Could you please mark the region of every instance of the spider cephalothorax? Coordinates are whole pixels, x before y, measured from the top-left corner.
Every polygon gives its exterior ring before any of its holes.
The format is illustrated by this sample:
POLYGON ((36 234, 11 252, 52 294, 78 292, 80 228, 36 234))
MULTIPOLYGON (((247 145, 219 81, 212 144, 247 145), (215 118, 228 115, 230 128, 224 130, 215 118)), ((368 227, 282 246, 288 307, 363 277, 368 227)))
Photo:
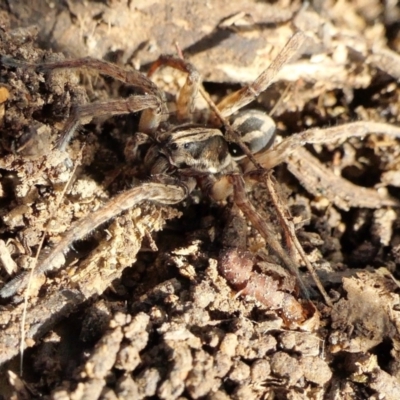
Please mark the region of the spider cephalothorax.
POLYGON ((232 165, 232 160, 227 143, 220 130, 201 127, 186 127, 186 128, 176 129, 170 132, 166 141, 161 144, 160 152, 168 158, 170 164, 178 168, 190 169, 194 172, 214 174, 224 172, 228 167, 232 165))

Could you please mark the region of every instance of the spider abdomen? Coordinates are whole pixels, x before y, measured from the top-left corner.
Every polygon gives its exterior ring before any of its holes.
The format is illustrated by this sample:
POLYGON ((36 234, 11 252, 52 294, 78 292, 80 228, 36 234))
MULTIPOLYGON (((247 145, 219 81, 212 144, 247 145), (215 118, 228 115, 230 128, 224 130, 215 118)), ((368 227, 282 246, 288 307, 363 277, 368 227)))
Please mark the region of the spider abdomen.
MULTIPOLYGON (((240 135, 243 142, 248 148, 252 154, 255 154, 271 147, 275 138, 276 125, 272 118, 262 111, 253 109, 254 110, 245 110, 240 112, 233 117, 232 128, 240 135)), ((240 160, 245 157, 245 155, 239 145, 235 143, 229 143, 229 150, 231 155, 234 160, 240 160)))

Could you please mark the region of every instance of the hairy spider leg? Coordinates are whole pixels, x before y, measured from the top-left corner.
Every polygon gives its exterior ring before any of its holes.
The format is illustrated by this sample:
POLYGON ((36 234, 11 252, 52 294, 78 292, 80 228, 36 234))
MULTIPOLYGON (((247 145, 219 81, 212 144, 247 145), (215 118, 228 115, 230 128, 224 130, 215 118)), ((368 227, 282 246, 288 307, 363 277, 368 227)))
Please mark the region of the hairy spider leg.
POLYGON ((80 69, 85 68, 113 78, 126 84, 132 86, 139 88, 144 94, 140 96, 133 95, 125 99, 113 100, 85 105, 79 105, 73 108, 62 132, 57 142, 57 146, 61 151, 65 149, 73 134, 83 120, 99 116, 127 114, 139 111, 143 111, 139 122, 139 131, 146 133, 153 134, 159 126, 160 122, 168 116, 164 93, 144 74, 136 70, 128 70, 108 62, 87 57, 78 59, 66 60, 51 63, 27 64, 5 57, 1 57, 1 63, 6 66, 24 68, 32 68, 39 72, 61 69, 80 69))
MULTIPOLYGON (((65 262, 65 255, 75 241, 80 240, 99 226, 127 210, 146 200, 163 204, 175 204, 181 202, 193 188, 193 183, 187 180, 183 182, 172 184, 159 183, 155 182, 143 183, 116 196, 103 206, 97 210, 90 213, 85 217, 75 222, 35 270, 33 275, 36 277, 49 271, 53 271, 61 269, 65 262)), ((30 271, 21 274, 13 279, 0 289, 0 298, 6 298, 11 297, 26 287, 29 281, 30 271)))
POLYGON ((153 133, 159 122, 158 120, 159 112, 154 110, 159 110, 161 106, 160 99, 153 95, 146 94, 144 95, 132 95, 125 99, 119 99, 74 106, 72 109, 61 134, 57 141, 57 149, 64 151, 76 129, 81 125, 81 121, 86 121, 94 117, 108 116, 128 114, 140 111, 143 111, 139 125, 139 132, 153 133), (148 109, 151 113, 145 113, 148 109), (140 130, 140 122, 143 126, 140 130), (144 116, 146 123, 143 123, 144 116))
POLYGON ((263 71, 253 83, 245 86, 237 91, 230 94, 220 101, 217 106, 223 116, 228 117, 247 105, 258 97, 262 92, 266 90, 273 81, 281 68, 285 64, 299 51, 306 38, 305 34, 299 31, 292 36, 277 56, 271 63, 267 69, 263 71))

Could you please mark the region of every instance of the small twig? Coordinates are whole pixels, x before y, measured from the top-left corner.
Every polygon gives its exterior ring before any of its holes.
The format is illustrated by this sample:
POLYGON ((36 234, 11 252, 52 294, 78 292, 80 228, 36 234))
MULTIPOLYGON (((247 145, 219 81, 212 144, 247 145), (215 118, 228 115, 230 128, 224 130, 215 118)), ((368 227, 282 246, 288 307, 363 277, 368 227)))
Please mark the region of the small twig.
MULTIPOLYGON (((24 346, 25 339, 26 333, 25 326, 27 311, 28 301, 31 284, 34 276, 40 253, 44 243, 47 233, 46 228, 42 234, 42 235, 35 257, 33 261, 33 265, 30 271, 29 275, 26 289, 24 293, 24 300, 22 316, 21 321, 21 329, 20 352, 20 376, 24 375, 23 374, 23 368, 24 346)), ((77 168, 81 161, 83 150, 85 146, 84 144, 81 149, 72 171, 69 178, 62 191, 58 197, 56 204, 49 217, 49 221, 53 218, 55 213, 58 209, 75 174, 77 168)))
POLYGON ((32 281, 34 276, 34 272, 46 235, 46 231, 44 231, 41 238, 34 260, 33 265, 30 271, 27 285, 26 289, 24 293, 24 299, 22 315, 20 328, 21 332, 20 347, 20 376, 23 377, 23 365, 24 351, 25 347, 24 345, 26 333, 25 327, 27 312, 28 301, 29 293, 32 281))

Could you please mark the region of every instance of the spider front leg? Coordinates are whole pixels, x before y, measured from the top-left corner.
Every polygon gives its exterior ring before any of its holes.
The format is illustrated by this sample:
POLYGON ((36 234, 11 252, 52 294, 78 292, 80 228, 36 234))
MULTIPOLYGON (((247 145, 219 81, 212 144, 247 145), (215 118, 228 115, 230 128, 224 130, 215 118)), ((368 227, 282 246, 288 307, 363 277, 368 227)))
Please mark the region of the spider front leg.
POLYGON ((88 123, 93 117, 97 117, 118 115, 129 114, 143 110, 139 125, 139 132, 153 133, 159 122, 159 111, 162 106, 159 98, 153 95, 143 95, 131 96, 125 99, 102 102, 75 106, 72 110, 69 117, 66 122, 62 132, 55 145, 59 150, 64 151, 76 129, 81 125, 82 121, 88 123))
POLYGON ((52 63, 34 64, 25 64, 4 56, 0 58, 0 64, 14 68, 29 68, 34 69, 39 72, 43 72, 60 69, 78 69, 85 68, 113 78, 126 84, 139 88, 144 94, 131 96, 126 99, 114 100, 83 105, 78 105, 73 109, 57 142, 57 146, 61 151, 65 149, 73 134, 82 122, 90 120, 94 117, 101 116, 107 116, 127 114, 136 112, 143 111, 139 122, 139 131, 152 134, 158 127, 160 123, 168 114, 166 107, 164 93, 158 89, 154 83, 141 72, 134 70, 127 70, 116 65, 105 61, 88 58, 61 61, 52 63))
POLYGON ((166 55, 161 55, 158 60, 153 63, 148 73, 148 78, 159 68, 163 66, 168 66, 188 74, 186 81, 178 94, 176 103, 177 109, 177 117, 178 121, 190 120, 194 110, 194 105, 195 99, 198 93, 201 82, 201 76, 195 67, 189 62, 183 59, 174 56, 166 55))
MULTIPOLYGON (((294 134, 284 139, 272 149, 266 152, 261 152, 255 156, 257 163, 267 169, 271 169, 283 162, 287 163, 290 171, 310 193, 318 196, 323 195, 339 208, 346 210, 352 207, 378 208, 384 206, 398 206, 399 202, 387 193, 379 191, 374 188, 360 187, 335 174, 304 148, 305 144, 326 144, 343 142, 351 137, 365 138, 369 133, 386 135, 393 138, 400 138, 400 128, 391 124, 369 121, 359 121, 337 126, 325 128, 312 128, 302 132, 294 134)), ((244 169, 245 174, 250 177, 253 173, 258 174, 258 172, 249 162, 244 169)))
POLYGON ((300 31, 294 34, 270 65, 253 83, 244 87, 237 91, 232 93, 224 98, 224 99, 216 105, 223 117, 228 117, 257 98, 260 94, 268 88, 283 65, 287 63, 299 50, 303 44, 306 38, 305 34, 300 31))
MULTIPOLYGON (((98 227, 123 212, 133 207, 146 200, 165 205, 180 203, 188 194, 192 189, 194 185, 190 178, 184 182, 176 183, 177 182, 170 183, 168 178, 167 183, 153 182, 145 183, 121 193, 112 199, 102 207, 83 218, 75 222, 62 238, 47 256, 33 272, 34 278, 42 275, 49 271, 58 270, 62 268, 65 262, 65 255, 70 249, 74 242, 79 240, 85 237, 98 227)), ((30 277, 30 271, 21 274, 6 284, 0 291, 0 297, 5 298, 11 297, 21 290, 25 289, 28 284, 30 277)))

